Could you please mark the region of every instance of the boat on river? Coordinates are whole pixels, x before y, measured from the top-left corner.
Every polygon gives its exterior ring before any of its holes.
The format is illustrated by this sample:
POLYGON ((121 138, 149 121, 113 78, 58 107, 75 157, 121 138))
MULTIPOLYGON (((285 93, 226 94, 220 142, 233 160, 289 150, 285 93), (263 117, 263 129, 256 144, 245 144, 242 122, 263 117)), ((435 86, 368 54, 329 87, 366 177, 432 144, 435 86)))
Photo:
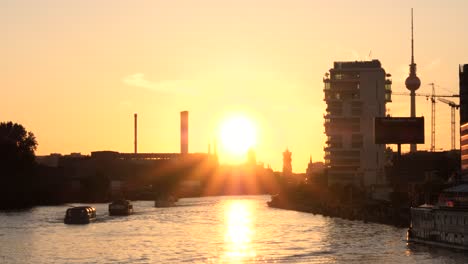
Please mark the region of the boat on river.
POLYGON ((279 194, 274 194, 276 195, 271 195, 271 200, 267 202, 267 205, 270 207, 279 207, 280 203, 280 198, 279 194))
POLYGON ((129 200, 121 199, 113 201, 108 207, 109 213, 109 215, 129 215, 133 213, 133 206, 129 200))
POLYGON ((431 205, 425 204, 411 209, 411 222, 407 237, 409 242, 414 242, 445 247, 464 250, 468 250, 468 184, 463 184, 444 190, 439 197, 439 202, 435 205, 431 205))
POLYGON ((155 200, 155 207, 170 207, 175 206, 176 201, 177 203, 177 198, 171 195, 167 195, 169 196, 158 196, 155 200))
POLYGON ((94 207, 88 206, 77 206, 79 207, 74 207, 67 209, 64 220, 65 225, 66 224, 87 224, 95 220, 96 220, 96 210, 94 207))

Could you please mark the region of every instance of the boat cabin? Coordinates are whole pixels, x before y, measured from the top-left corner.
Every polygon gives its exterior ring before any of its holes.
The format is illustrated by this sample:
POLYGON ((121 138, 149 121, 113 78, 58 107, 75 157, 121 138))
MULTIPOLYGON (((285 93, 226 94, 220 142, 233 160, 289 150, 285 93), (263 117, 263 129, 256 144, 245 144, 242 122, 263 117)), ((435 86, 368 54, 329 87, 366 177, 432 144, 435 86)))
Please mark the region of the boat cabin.
POLYGON ((109 205, 109 215, 129 215, 133 213, 133 206, 129 200, 120 199, 115 201, 110 204, 109 205))
POLYGON ((77 206, 79 207, 74 207, 67 209, 65 216, 64 223, 67 224, 87 224, 96 219, 96 210, 94 207, 88 206, 77 206))

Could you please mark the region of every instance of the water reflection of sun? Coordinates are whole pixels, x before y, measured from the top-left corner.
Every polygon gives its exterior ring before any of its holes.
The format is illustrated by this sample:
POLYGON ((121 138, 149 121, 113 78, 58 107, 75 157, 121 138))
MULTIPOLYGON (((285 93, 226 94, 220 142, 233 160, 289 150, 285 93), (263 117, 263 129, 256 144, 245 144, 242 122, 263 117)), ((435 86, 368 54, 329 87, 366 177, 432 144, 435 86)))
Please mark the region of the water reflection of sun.
POLYGON ((252 223, 252 208, 247 202, 241 201, 235 201, 227 205, 225 212, 225 223, 226 227, 225 238, 225 255, 227 262, 237 262, 253 258, 256 256, 255 251, 252 246, 252 238, 253 234, 252 223))

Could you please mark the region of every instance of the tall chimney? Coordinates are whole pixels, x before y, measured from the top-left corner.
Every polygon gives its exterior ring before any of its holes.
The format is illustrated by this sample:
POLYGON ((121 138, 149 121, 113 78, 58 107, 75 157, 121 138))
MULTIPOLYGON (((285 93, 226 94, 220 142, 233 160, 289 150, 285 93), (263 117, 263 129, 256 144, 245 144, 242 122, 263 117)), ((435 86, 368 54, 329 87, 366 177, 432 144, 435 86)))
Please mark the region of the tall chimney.
POLYGON ((135 113, 134 116, 134 153, 137 154, 137 113, 135 113))
POLYGON ((181 154, 188 154, 188 111, 184 111, 180 112, 180 119, 181 117, 180 124, 180 130, 181 136, 180 140, 181 148, 181 154))

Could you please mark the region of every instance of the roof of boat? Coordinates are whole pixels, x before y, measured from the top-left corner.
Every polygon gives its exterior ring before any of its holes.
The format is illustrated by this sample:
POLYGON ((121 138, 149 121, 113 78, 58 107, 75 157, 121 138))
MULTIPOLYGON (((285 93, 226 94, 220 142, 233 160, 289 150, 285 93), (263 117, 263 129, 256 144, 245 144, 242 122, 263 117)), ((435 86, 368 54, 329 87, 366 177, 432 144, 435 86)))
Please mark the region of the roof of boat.
POLYGON ((468 184, 463 184, 455 186, 442 190, 444 191, 442 192, 451 192, 462 193, 466 193, 464 192, 468 193, 468 184))
POLYGON ((434 206, 435 205, 427 204, 423 204, 417 207, 420 208, 433 208, 434 206))
POLYGON ((115 200, 111 203, 114 204, 128 204, 132 203, 128 200, 124 199, 117 199, 119 200, 115 200))
POLYGON ((89 206, 75 206, 77 207, 73 207, 66 209, 69 210, 79 210, 86 209, 97 210, 93 207, 89 206))

